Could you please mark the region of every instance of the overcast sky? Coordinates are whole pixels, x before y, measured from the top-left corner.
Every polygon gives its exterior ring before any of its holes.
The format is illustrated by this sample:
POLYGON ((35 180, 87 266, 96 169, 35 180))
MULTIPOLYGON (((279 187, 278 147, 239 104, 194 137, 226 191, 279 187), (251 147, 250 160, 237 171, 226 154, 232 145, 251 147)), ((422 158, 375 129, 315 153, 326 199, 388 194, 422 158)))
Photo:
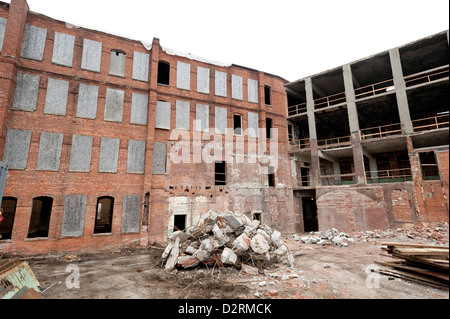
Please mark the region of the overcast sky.
POLYGON ((27 0, 31 10, 61 20, 86 27, 151 43, 153 37, 159 38, 163 46, 224 63, 234 63, 278 75, 290 81, 312 75, 416 40, 449 29, 449 0, 443 0, 253 0, 229 0, 225 1, 201 0, 27 0))

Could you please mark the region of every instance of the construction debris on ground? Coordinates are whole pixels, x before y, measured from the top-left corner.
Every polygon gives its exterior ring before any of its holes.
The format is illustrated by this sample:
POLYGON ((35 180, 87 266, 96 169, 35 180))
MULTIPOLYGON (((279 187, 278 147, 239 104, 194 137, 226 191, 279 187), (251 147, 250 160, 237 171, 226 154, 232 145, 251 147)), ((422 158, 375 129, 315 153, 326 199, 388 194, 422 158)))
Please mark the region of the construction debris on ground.
POLYGON ((306 244, 330 245, 346 247, 350 244, 356 241, 348 234, 339 231, 335 228, 332 228, 325 231, 321 231, 311 232, 309 236, 302 236, 300 237, 295 233, 292 239, 295 240, 301 241, 306 244))
POLYGON ((281 233, 263 224, 258 220, 251 220, 244 214, 240 215, 229 212, 224 214, 208 211, 196 224, 182 231, 174 231, 169 238, 169 242, 162 255, 162 263, 166 270, 172 270, 176 267, 187 268, 196 267, 200 264, 222 267, 229 265, 249 272, 256 271, 261 267, 266 266, 278 261, 283 257, 286 257, 290 267, 294 268, 294 258, 281 238, 281 233))
POLYGON ((439 288, 449 288, 449 247, 441 245, 428 245, 412 243, 390 242, 377 242, 383 246, 382 250, 386 251, 396 260, 389 262, 377 262, 380 264, 396 270, 380 270, 380 273, 394 277, 405 279, 411 281, 420 283, 439 288))

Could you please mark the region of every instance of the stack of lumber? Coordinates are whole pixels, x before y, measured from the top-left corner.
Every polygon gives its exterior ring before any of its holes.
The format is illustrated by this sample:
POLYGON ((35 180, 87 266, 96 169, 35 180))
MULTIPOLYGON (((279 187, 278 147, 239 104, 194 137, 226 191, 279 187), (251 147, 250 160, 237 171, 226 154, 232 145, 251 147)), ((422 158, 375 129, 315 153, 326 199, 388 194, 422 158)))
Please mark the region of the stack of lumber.
POLYGON ((377 262, 379 264, 395 269, 393 270, 379 270, 383 274, 408 280, 420 283, 439 288, 449 288, 449 246, 426 245, 413 243, 391 242, 376 242, 383 246, 382 250, 387 251, 389 255, 394 258, 394 261, 386 262, 377 262))

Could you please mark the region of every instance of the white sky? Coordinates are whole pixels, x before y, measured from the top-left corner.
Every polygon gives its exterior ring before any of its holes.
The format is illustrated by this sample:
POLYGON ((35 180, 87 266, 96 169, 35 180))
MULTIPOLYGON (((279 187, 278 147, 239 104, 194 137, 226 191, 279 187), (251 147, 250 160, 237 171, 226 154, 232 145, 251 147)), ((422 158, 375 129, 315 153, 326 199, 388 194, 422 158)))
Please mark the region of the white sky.
POLYGON ((163 46, 224 63, 233 63, 278 75, 291 81, 321 72, 416 40, 449 29, 449 0, 247 0, 229 0, 225 1, 203 0, 27 0, 31 10, 61 20, 86 27, 151 43, 153 37, 159 38, 163 46))

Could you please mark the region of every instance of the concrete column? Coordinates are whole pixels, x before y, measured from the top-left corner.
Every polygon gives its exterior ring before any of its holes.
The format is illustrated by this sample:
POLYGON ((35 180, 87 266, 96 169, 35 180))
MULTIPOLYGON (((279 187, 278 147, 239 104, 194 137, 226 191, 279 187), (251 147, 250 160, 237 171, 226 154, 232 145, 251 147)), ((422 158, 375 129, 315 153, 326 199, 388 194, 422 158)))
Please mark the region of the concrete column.
POLYGON ((355 94, 354 90, 352 74, 350 65, 348 64, 343 66, 343 74, 345 90, 346 97, 347 103, 347 108, 350 131, 352 134, 358 132, 359 135, 359 124, 356 104, 355 101, 355 94))
POLYGON ((376 159, 373 157, 369 157, 369 162, 371 177, 372 182, 377 183, 378 181, 377 164, 376 159))
POLYGON ((343 74, 346 97, 347 103, 347 107, 348 117, 351 135, 353 158, 357 184, 364 184, 366 179, 365 180, 365 175, 363 155, 360 136, 360 131, 357 111, 355 94, 354 92, 353 79, 351 70, 351 66, 348 64, 343 66, 343 74))
POLYGON ((305 86, 307 106, 307 112, 309 132, 310 139, 311 157, 311 178, 312 176, 311 185, 314 186, 320 186, 319 171, 319 161, 317 141, 317 137, 315 121, 314 104, 313 90, 312 86, 312 82, 311 78, 305 78, 305 86))
POLYGON ((316 127, 315 124, 314 103, 313 91, 311 78, 306 78, 305 81, 305 86, 307 105, 307 113, 310 139, 317 139, 316 127))
MULTIPOLYGON (((341 173, 339 162, 335 161, 333 163, 333 174, 336 175, 340 175, 341 173)), ((340 185, 341 183, 341 177, 335 177, 335 185, 340 185)))
POLYGON ((393 78, 395 89, 397 101, 398 108, 400 119, 404 134, 409 134, 413 133, 412 124, 409 109, 407 98, 406 89, 401 63, 400 56, 398 48, 393 49, 389 50, 389 54, 391 63, 393 78))

